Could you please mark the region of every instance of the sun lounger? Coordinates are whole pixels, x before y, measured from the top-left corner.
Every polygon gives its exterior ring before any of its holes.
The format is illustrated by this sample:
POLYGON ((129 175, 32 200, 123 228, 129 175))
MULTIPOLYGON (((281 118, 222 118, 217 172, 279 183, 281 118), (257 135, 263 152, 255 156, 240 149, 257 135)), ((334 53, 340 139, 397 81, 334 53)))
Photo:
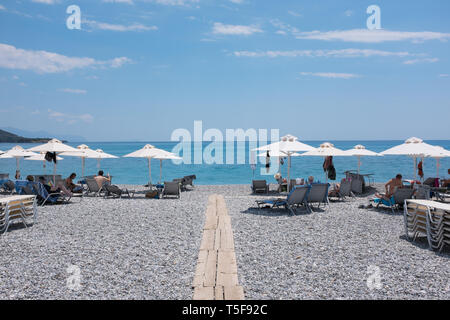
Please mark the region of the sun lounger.
POLYGON ((189 186, 194 187, 193 184, 193 180, 197 179, 196 178, 196 175, 189 175, 184 177, 185 183, 185 185, 191 185, 189 186))
POLYGON ((98 185, 96 180, 94 179, 87 178, 85 179, 87 187, 87 188, 85 191, 85 195, 93 194, 95 196, 100 196, 102 192, 104 192, 105 191, 104 186, 100 188, 98 185))
POLYGON ((406 237, 410 240, 414 240, 420 236, 426 236, 430 249, 441 251, 445 245, 450 245, 450 205, 428 200, 406 200, 404 206, 404 218, 406 237))
POLYGON ((15 189, 15 183, 13 181, 9 180, 8 180, 0 186, 2 190, 2 192, 8 194, 12 195, 16 190, 15 189))
POLYGON ((354 197, 354 195, 351 189, 351 180, 347 179, 343 179, 340 184, 339 190, 333 190, 329 192, 329 197, 332 197, 337 198, 340 200, 345 200, 346 197, 354 197))
POLYGON ((273 209, 274 208, 278 208, 283 207, 288 210, 294 215, 295 215, 299 207, 304 207, 307 213, 310 209, 306 200, 310 191, 311 187, 309 185, 301 186, 293 188, 286 199, 280 198, 265 200, 257 200, 256 203, 260 209, 268 206, 273 209))
POLYGON ((269 187, 266 181, 267 180, 253 180, 252 183, 252 191, 254 194, 259 193, 266 193, 266 195, 269 191, 269 187))
POLYGON ((0 180, 4 180, 9 179, 9 174, 7 173, 0 173, 0 180))
POLYGON ((181 189, 180 187, 180 183, 176 182, 177 181, 173 181, 171 182, 164 182, 164 188, 162 192, 162 197, 164 198, 168 196, 175 196, 178 198, 180 198, 181 189))
POLYGON ((311 205, 317 203, 317 208, 319 208, 322 204, 327 205, 328 203, 328 191, 330 184, 326 183, 314 183, 311 185, 311 189, 309 192, 307 199, 307 204, 311 209, 311 205))
POLYGON ((390 199, 388 200, 384 198, 375 198, 371 200, 377 205, 376 208, 377 208, 382 204, 387 207, 391 208, 392 212, 395 213, 395 210, 404 205, 405 200, 410 199, 412 199, 413 196, 415 191, 413 188, 409 188, 403 187, 405 188, 398 188, 394 193, 390 199))
POLYGON ((37 218, 36 201, 36 196, 12 196, 0 200, 0 232, 5 233, 13 222, 20 220, 27 228, 27 218, 32 217, 35 223, 37 218))
POLYGON ((53 204, 60 204, 69 203, 72 197, 72 196, 66 194, 62 192, 58 192, 46 193, 45 195, 41 193, 37 190, 38 183, 34 183, 31 187, 29 186, 22 186, 21 189, 21 194, 24 195, 35 195, 40 206, 43 206, 48 203, 53 204))
POLYGON ((115 185, 106 185, 104 186, 105 192, 104 198, 105 196, 105 198, 109 196, 117 197, 122 198, 122 196, 126 195, 130 198, 134 197, 135 191, 135 190, 122 189, 115 185), (131 192, 131 196, 130 194, 131 192))

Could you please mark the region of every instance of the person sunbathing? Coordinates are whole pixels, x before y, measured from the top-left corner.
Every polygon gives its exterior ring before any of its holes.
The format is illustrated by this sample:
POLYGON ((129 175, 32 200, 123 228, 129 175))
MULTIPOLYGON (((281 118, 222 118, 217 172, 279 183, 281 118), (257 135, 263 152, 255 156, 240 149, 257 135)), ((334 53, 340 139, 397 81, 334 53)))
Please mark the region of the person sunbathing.
POLYGON ((76 177, 76 173, 72 173, 69 177, 65 179, 65 185, 67 189, 74 193, 81 193, 83 189, 81 186, 76 185, 73 181, 76 177))
POLYGON ((102 188, 105 183, 110 183, 111 181, 111 179, 108 172, 108 177, 104 177, 103 174, 104 174, 103 170, 100 170, 98 173, 98 175, 94 177, 94 178, 97 183, 100 189, 101 188, 102 188))
POLYGON ((396 177, 388 181, 385 185, 385 194, 377 193, 375 195, 376 198, 382 198, 386 200, 390 200, 390 199, 398 188, 402 188, 403 187, 402 176, 401 174, 397 174, 396 177))
POLYGON ((41 176, 40 178, 39 176, 39 181, 50 195, 52 193, 57 193, 61 192, 68 196, 72 196, 72 192, 67 189, 63 184, 64 183, 59 183, 55 186, 51 185, 50 183, 46 181, 45 177, 41 176))

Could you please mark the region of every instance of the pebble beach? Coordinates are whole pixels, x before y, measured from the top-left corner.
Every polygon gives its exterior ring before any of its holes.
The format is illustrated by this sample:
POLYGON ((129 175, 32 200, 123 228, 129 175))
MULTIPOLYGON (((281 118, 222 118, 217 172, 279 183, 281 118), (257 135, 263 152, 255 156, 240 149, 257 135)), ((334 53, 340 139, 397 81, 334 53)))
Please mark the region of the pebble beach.
MULTIPOLYGON (((257 209, 255 200, 270 197, 265 195, 252 195, 248 185, 197 186, 192 190, 183 192, 180 199, 147 199, 139 191, 133 199, 119 199, 87 197, 72 200, 68 205, 51 205, 38 208, 38 222, 26 228, 21 224, 14 225, 6 234, 0 235, 1 250, 0 269, 0 299, 192 299, 193 291, 192 286, 205 219, 205 213, 209 194, 220 194, 224 196, 232 224, 239 280, 247 299, 450 299, 450 293, 450 256, 449 249, 440 253, 429 250, 424 238, 412 243, 405 236, 402 212, 392 213, 390 209, 358 208, 361 204, 367 205, 376 188, 381 189, 378 184, 365 195, 331 203, 326 207, 309 214, 303 213, 293 216, 282 210, 257 209), (68 283, 74 267, 80 272, 80 286, 73 290, 68 283), (375 274, 381 281, 375 288, 367 286, 375 274)), ((122 185, 121 187, 143 191, 143 186, 122 185)))

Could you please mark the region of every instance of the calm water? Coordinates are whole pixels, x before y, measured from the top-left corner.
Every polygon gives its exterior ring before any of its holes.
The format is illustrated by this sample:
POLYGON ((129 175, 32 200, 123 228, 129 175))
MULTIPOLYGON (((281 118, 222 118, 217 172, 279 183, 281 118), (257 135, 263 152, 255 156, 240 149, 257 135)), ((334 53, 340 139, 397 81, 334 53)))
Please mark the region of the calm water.
MULTIPOLYGON (((191 164, 183 164, 177 165, 169 161, 163 161, 163 180, 170 181, 174 178, 192 174, 197 176, 196 184, 245 184, 250 183, 252 178, 262 178, 274 183, 273 175, 266 176, 260 175, 260 168, 264 170, 265 158, 260 159, 263 163, 258 165, 254 173, 250 167, 248 154, 249 144, 239 146, 236 142, 235 157, 240 152, 246 151, 246 164, 210 164, 195 165, 191 164)), ((386 156, 382 157, 362 157, 361 173, 374 173, 375 182, 383 182, 401 172, 405 178, 413 178, 413 160, 406 156, 386 156)), ((147 159, 131 158, 120 158, 116 159, 103 159, 100 168, 114 176, 113 182, 119 184, 145 184, 148 180, 148 164, 147 159)), ((320 180, 324 180, 324 174, 322 168, 323 159, 319 157, 292 157, 291 178, 313 176, 320 180)), ((143 147, 147 143, 141 142, 91 142, 86 144, 93 149, 101 149, 106 152, 120 157, 143 147)), ((357 144, 364 144, 367 149, 377 152, 383 151, 393 146, 403 143, 402 141, 331 141, 338 148, 346 150, 351 148, 357 144)), ((74 157, 65 157, 58 164, 57 173, 67 177, 72 171, 81 176, 81 159, 74 157)), ((343 176, 345 170, 357 169, 357 157, 334 157, 334 163, 339 181, 343 176)), ((42 162, 21 159, 20 163, 22 178, 29 174, 39 174, 44 173, 42 162)), ((10 178, 14 176, 16 165, 15 159, 0 159, 0 173, 10 173, 10 178)), ((425 177, 436 175, 436 159, 425 159, 424 166, 425 177)), ((93 175, 98 171, 96 159, 86 159, 85 175, 93 175)), ((159 148, 171 151, 177 143, 173 142, 148 142, 159 148)), ((152 181, 156 183, 159 179, 159 160, 152 160, 152 181)), ((450 158, 441 159, 440 177, 447 177, 447 170, 450 166, 450 158)), ((443 146, 446 150, 450 150, 450 140, 430 140, 426 143, 443 146)), ((0 150, 6 151, 17 144, 0 143, 0 150)), ((282 177, 287 177, 287 160, 281 168, 282 177)), ((317 148, 321 141, 302 141, 317 148)), ((54 166, 48 162, 46 173, 51 174, 54 166)), ((37 144, 19 144, 25 148, 30 148, 37 144)), ((75 148, 79 143, 67 143, 75 148)), ((204 143, 204 148, 210 143, 204 143)), ((194 153, 191 149, 192 159, 194 153)))

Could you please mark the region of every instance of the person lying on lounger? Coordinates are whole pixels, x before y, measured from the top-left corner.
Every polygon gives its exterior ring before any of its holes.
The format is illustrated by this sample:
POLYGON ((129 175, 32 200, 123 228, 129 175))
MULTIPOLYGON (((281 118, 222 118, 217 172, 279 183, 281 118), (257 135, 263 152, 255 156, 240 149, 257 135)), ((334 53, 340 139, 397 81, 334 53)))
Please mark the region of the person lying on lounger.
POLYGON ((72 196, 72 192, 67 189, 62 183, 58 183, 58 185, 54 186, 50 184, 50 183, 46 181, 45 177, 41 176, 40 178, 39 176, 39 181, 43 186, 49 194, 61 192, 68 196, 72 196))
POLYGON ((403 187, 402 176, 401 174, 397 174, 396 177, 388 181, 385 185, 385 194, 376 193, 375 196, 377 198, 383 198, 387 200, 389 200, 398 188, 402 188, 403 187))

